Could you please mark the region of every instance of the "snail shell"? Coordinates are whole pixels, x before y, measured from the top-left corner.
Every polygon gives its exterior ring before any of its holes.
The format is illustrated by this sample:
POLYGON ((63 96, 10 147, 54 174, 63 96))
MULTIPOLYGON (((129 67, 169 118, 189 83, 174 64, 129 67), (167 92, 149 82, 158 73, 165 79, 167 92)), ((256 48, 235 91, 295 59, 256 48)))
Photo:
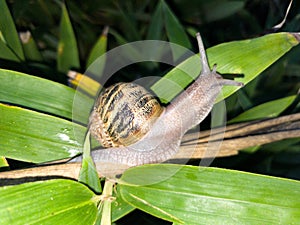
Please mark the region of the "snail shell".
POLYGON ((153 124, 161 114, 164 109, 153 95, 143 87, 134 83, 117 83, 107 88, 102 92, 100 94, 96 102, 94 109, 90 118, 90 130, 92 135, 101 143, 103 147, 111 147, 128 146, 138 141, 149 131, 153 124))
MULTIPOLYGON (((120 146, 94 150, 91 154, 95 162, 102 162, 96 166, 99 172, 105 167, 103 163, 112 163, 116 166, 125 165, 130 167, 150 163, 156 163, 163 162, 170 159, 178 152, 181 140, 184 134, 194 126, 200 123, 210 112, 218 95, 221 91, 223 86, 227 85, 234 86, 244 86, 241 82, 224 79, 216 72, 216 67, 210 70, 205 51, 200 34, 196 34, 199 47, 200 57, 202 68, 201 74, 186 90, 179 95, 164 109, 159 106, 158 102, 147 94, 141 95, 146 96, 147 103, 143 104, 143 98, 135 96, 137 92, 143 93, 142 88, 133 84, 118 84, 109 88, 100 96, 90 117, 90 131, 103 145, 112 146, 120 146), (129 102, 133 102, 133 106, 140 105, 147 106, 141 109, 137 109, 129 107, 129 102), (138 91, 123 91, 132 86, 139 89, 138 91), (136 115, 142 115, 146 123, 140 122, 140 118, 136 115), (117 111, 114 113, 110 112, 113 108, 117 111), (150 104, 155 109, 149 109, 150 104), (124 113, 124 117, 121 117, 120 113, 124 113), (113 90, 117 90, 115 95, 113 90), (138 120, 133 122, 134 118, 138 120), (107 118, 111 115, 111 119, 107 118), (122 123, 126 121, 128 124, 122 123), (129 116, 134 114, 135 116, 129 116)), ((71 161, 73 162, 80 161, 80 157, 71 161)))

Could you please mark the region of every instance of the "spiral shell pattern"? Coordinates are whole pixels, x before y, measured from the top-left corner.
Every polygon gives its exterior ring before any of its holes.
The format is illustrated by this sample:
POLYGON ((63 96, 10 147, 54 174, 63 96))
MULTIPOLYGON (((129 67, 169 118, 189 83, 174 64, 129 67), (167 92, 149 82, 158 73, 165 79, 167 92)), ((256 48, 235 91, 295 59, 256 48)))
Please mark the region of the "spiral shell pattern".
POLYGON ((109 147, 128 146, 138 141, 148 132, 155 121, 160 116, 164 109, 156 98, 151 93, 141 86, 134 83, 117 83, 107 88, 102 92, 100 94, 97 100, 93 111, 90 118, 90 130, 92 135, 101 143, 103 147, 109 147))

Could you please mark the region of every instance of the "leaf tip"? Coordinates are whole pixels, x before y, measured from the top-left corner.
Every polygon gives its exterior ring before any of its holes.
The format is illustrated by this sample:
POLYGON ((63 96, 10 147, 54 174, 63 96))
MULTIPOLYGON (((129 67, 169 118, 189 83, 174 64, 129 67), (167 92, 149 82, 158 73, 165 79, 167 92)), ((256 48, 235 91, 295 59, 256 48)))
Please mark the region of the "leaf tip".
POLYGON ((103 36, 107 37, 109 30, 109 26, 105 26, 102 32, 102 36, 103 36))
POLYGON ((297 45, 300 41, 300 33, 298 32, 299 33, 294 32, 289 34, 293 35, 291 36, 295 36, 294 37, 297 41, 298 42, 297 45))

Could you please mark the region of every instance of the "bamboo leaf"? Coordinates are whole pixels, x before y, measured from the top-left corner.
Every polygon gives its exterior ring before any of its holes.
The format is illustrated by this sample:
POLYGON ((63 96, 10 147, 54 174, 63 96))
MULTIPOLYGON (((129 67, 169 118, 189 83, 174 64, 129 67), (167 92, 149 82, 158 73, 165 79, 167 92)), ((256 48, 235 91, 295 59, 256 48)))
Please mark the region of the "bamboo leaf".
POLYGON ((44 79, 13 71, 0 69, 0 101, 18 105, 66 118, 73 119, 82 123, 87 123, 90 110, 93 104, 93 99, 90 98, 64 85, 44 79), (73 112, 73 101, 76 96, 76 102, 81 103, 81 107, 76 107, 77 112, 73 112))
MULTIPOLYGON (((211 66, 217 64, 217 71, 224 74, 243 74, 244 77, 235 79, 246 84, 252 80, 283 55, 299 43, 298 34, 288 33, 275 33, 252 39, 239 41, 235 41, 221 44, 208 49, 207 52, 209 62, 211 66)), ((152 86, 152 90, 159 96, 167 96, 165 102, 171 101, 182 89, 172 89, 171 83, 175 83, 185 88, 194 79, 199 75, 201 67, 197 61, 197 57, 191 57, 179 65, 164 76, 164 78, 152 86), (172 80, 167 83, 165 79, 172 80)), ((238 90, 238 87, 226 86, 223 90, 222 94, 217 101, 219 101, 229 96, 238 90)))
MULTIPOLYGON (((107 39, 108 27, 105 27, 103 32, 93 47, 89 55, 87 62, 87 64, 86 69, 92 63, 99 57, 105 53, 107 49, 107 39)), ((100 72, 98 70, 96 74, 100 72)), ((103 67, 105 66, 103 65, 102 65, 103 67)))
POLYGON ((67 71, 73 67, 78 68, 80 68, 79 54, 78 51, 76 38, 74 33, 70 19, 65 5, 63 5, 62 8, 62 12, 60 26, 60 38, 58 46, 57 66, 58 70, 62 72, 67 73, 67 71))
POLYGON ((236 117, 229 121, 229 123, 233 123, 247 121, 259 119, 262 119, 276 117, 288 107, 292 104, 295 99, 296 99, 297 95, 293 95, 293 96, 286 97, 271 101, 261 104, 250 109, 242 113, 236 117))
POLYGON ((3 119, 0 120, 0 125, 1 129, 0 136, 0 155, 9 158, 30 162, 38 163, 72 157, 82 152, 82 145, 85 132, 85 128, 81 126, 63 119, 32 111, 16 107, 0 104, 0 114, 3 119))
POLYGON ((227 17, 235 13, 236 13, 242 9, 243 9, 244 5, 245 5, 245 1, 210 1, 212 2, 207 2, 207 4, 204 4, 204 11, 203 9, 205 20, 208 22, 210 22, 222 19, 227 17))
POLYGON ((16 225, 31 224, 79 224, 93 224, 96 218, 97 210, 97 202, 94 193, 80 183, 68 180, 61 180, 57 179, 40 182, 27 183, 14 186, 9 186, 0 188, 0 224, 12 224, 16 225))
POLYGON ((300 201, 298 197, 300 193, 300 182, 291 180, 223 169, 213 168, 201 168, 192 166, 170 165, 147 165, 126 170, 121 179, 118 190, 124 200, 136 207, 146 212, 163 219, 178 223, 193 224, 277 224, 279 220, 283 224, 296 224, 300 219, 300 201))
POLYGON ((94 165, 93 159, 90 157, 84 157, 82 160, 82 164, 78 181, 85 184, 91 188, 91 189, 97 193, 101 193, 102 190, 100 182, 97 171, 94 165))
POLYGON ((124 201, 121 197, 117 196, 116 200, 113 202, 112 203, 112 220, 113 222, 116 221, 121 218, 133 211, 135 208, 131 205, 124 201))
MULTIPOLYGON (((2 43, 4 38, 4 42, 7 46, 13 53, 13 54, 19 59, 15 61, 24 61, 25 59, 21 43, 15 26, 14 22, 7 5, 5 0, 0 0, 0 6, 1 10, 0 19, 0 32, 2 36, 2 43)), ((0 54, 2 55, 2 51, 0 54)))
POLYGON ((115 30, 112 28, 111 29, 110 27, 109 32, 113 37, 114 35, 114 37, 119 45, 122 45, 128 43, 126 39, 122 36, 115 30))
POLYGON ((162 35, 163 27, 164 26, 162 14, 163 13, 162 8, 162 4, 160 3, 162 2, 158 3, 152 17, 151 18, 150 24, 148 29, 147 38, 147 39, 156 40, 160 40, 162 35))
POLYGON ((124 31, 124 36, 125 36, 127 40, 134 41, 140 40, 141 38, 141 36, 138 29, 137 28, 137 22, 131 14, 123 8, 119 6, 118 11, 118 16, 120 16, 121 21, 119 21, 123 24, 124 28, 123 26, 125 33, 124 31))
MULTIPOLYGON (((68 74, 69 79, 69 83, 75 88, 77 88, 78 94, 80 89, 80 92, 82 92, 86 93, 91 96, 96 96, 101 86, 100 83, 99 83, 90 77, 86 75, 79 73, 75 71, 69 71, 68 74)), ((93 68, 89 68, 88 71, 92 71, 92 70, 96 69, 97 66, 90 66, 93 68)), ((100 72, 100 76, 101 75, 104 73, 100 72)), ((99 64, 101 63, 97 63, 97 65, 99 64)))
MULTIPOLYGON (((244 78, 237 78, 236 80, 240 81, 246 84, 253 80, 258 75, 291 49, 299 44, 299 34, 282 32, 283 33, 276 33, 267 35, 257 38, 247 40, 225 43, 216 46, 208 51, 208 58, 211 54, 209 61, 210 65, 217 64, 217 69, 220 73, 239 74, 243 74, 244 78)), ((228 86, 223 88, 223 93, 224 99, 239 89, 236 87, 228 86)))
MULTIPOLYGON (((171 42, 187 48, 191 50, 191 44, 185 31, 183 27, 178 19, 165 2, 164 0, 161 0, 159 4, 161 4, 162 12, 163 12, 164 24, 166 31, 167 36, 169 41, 171 42)), ((173 47, 172 52, 173 58, 175 62, 181 58, 183 54, 182 51, 178 51, 178 49, 173 47)))
POLYGON ((189 49, 191 48, 191 44, 185 31, 183 27, 177 18, 166 3, 162 0, 161 0, 160 4, 163 5, 160 7, 162 7, 165 25, 167 35, 170 42, 175 43, 179 45, 183 46, 189 49))
POLYGON ((90 187, 93 190, 98 193, 102 193, 102 190, 97 170, 93 161, 90 154, 90 132, 88 132, 85 138, 83 149, 83 155, 82 164, 78 180, 83 183, 90 187))
MULTIPOLYGON (((14 53, 6 44, 0 37, 0 58, 13 61, 20 62, 20 60, 14 53)), ((2 35, 0 31, 0 36, 2 35)))
POLYGON ((26 32, 24 32, 20 33, 20 38, 22 43, 23 49, 24 47, 24 53, 27 61, 28 60, 40 62, 44 60, 43 59, 41 53, 40 53, 38 48, 30 32, 28 31, 26 32))
POLYGON ((0 168, 3 167, 9 167, 9 165, 5 157, 1 156, 0 159, 0 168))

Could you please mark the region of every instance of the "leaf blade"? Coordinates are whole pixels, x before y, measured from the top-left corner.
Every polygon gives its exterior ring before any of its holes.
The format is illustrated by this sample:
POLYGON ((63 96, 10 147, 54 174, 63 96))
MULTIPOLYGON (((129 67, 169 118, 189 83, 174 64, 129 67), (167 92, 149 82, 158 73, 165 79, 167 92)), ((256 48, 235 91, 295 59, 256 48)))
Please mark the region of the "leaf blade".
POLYGON ((83 123, 87 123, 90 110, 93 104, 93 99, 92 99, 73 89, 64 85, 44 79, 18 72, 0 69, 0 102, 5 102, 22 106, 66 118, 71 119, 76 116, 73 120, 83 123), (81 106, 76 108, 76 115, 73 112, 73 101, 76 96, 76 102, 80 102, 81 106))
POLYGON ((168 38, 171 41, 169 42, 175 43, 179 45, 183 46, 189 49, 191 48, 191 44, 185 31, 183 27, 175 15, 168 6, 165 1, 162 0, 160 3, 162 5, 162 9, 164 18, 165 26, 168 38))
MULTIPOLYGON (((211 48, 207 49, 208 60, 210 65, 217 64, 217 71, 224 74, 244 74, 244 78, 236 78, 236 80, 244 83, 245 85, 256 77, 269 66, 286 53, 293 47, 299 44, 299 41, 296 34, 282 32, 282 33, 269 34, 261 37, 247 40, 229 42, 220 44, 211 48)), ((172 82, 184 87, 188 86, 190 82, 200 74, 201 65, 195 61, 195 57, 191 57, 166 74, 164 78, 172 81, 166 82, 163 79, 154 84, 151 88, 158 96, 166 96, 165 91, 169 89, 167 98, 162 100, 165 103, 171 101, 175 96, 179 94, 181 90, 176 89, 174 90, 169 86, 172 82), (186 74, 181 71, 187 71, 187 74, 186 74)), ((226 98, 237 91, 239 87, 225 86, 222 90, 222 95, 218 98, 216 102, 226 98)))
MULTIPOLYGON (((94 45, 88 57, 86 68, 88 68, 90 64, 92 64, 97 58, 106 53, 107 47, 107 39, 108 27, 105 27, 102 33, 95 44, 94 45)), ((103 67, 105 66, 103 65, 102 65, 103 67)))
POLYGON ((58 44, 57 57, 57 67, 60 72, 68 73, 66 72, 73 67, 78 68, 80 68, 79 54, 77 44, 76 38, 74 33, 70 19, 65 5, 63 5, 62 8, 62 12, 60 26, 60 39, 58 44))
POLYGON ((297 95, 292 95, 294 96, 290 96, 278 99, 261 104, 250 109, 240 114, 234 118, 229 121, 228 123, 232 123, 241 122, 259 119, 271 118, 276 117, 282 112, 289 106, 292 104, 295 99, 296 99, 297 95))
POLYGON ((83 224, 92 224, 96 217, 97 209, 95 202, 92 198, 96 195, 86 187, 76 182, 67 180, 48 180, 50 181, 27 183, 14 186, 9 186, 0 188, 0 223, 3 224, 83 224))
POLYGON ((82 145, 85 132, 85 128, 72 122, 44 114, 16 107, 0 104, 0 113, 5 119, 0 121, 1 130, 0 135, 0 155, 10 158, 29 162, 40 163, 60 159, 72 157, 82 152, 82 145))
MULTIPOLYGON (((0 57, 3 59, 19 62, 20 62, 20 60, 12 51, 1 39, 0 37, 0 57)), ((0 35, 1 37, 1 32, 0 35)))
POLYGON ((3 167, 9 167, 9 165, 5 157, 1 156, 0 159, 0 168, 3 167))
POLYGON ((26 60, 29 60, 38 62, 42 62, 43 60, 43 58, 41 54, 35 41, 32 36, 30 31, 26 31, 28 32, 22 32, 20 33, 20 37, 24 51, 24 54, 26 58, 26 60))
POLYGON ((0 31, 2 34, 8 47, 12 50, 15 55, 19 60, 19 61, 23 61, 26 59, 25 58, 23 50, 17 31, 12 17, 5 0, 0 0, 0 6, 1 10, 0 19, 0 31))
POLYGON ((300 201, 297 197, 300 192, 300 182, 296 181, 241 172, 215 168, 203 168, 199 171, 199 167, 174 165, 146 165, 148 166, 137 167, 127 170, 121 178, 120 187, 119 191, 123 199, 134 206, 151 214, 170 221, 177 222, 178 219, 188 224, 223 224, 242 223, 251 224, 256 223, 273 224, 279 221, 286 224, 296 223, 300 216, 300 201))
POLYGON ((163 14, 162 6, 161 2, 159 3, 158 3, 151 19, 149 27, 147 34, 147 39, 155 40, 159 40, 161 38, 163 29, 163 21, 162 12, 163 14))
POLYGON ((83 152, 82 165, 81 167, 79 176, 78 181, 87 185, 93 190, 98 193, 102 193, 102 189, 99 178, 98 173, 92 158, 90 154, 90 147, 91 149, 90 142, 90 132, 88 132, 85 138, 84 144, 83 147, 83 152))
POLYGON ((112 204, 112 220, 113 222, 116 221, 121 218, 133 211, 135 208, 131 205, 126 202, 121 198, 118 195, 116 199, 112 204))

